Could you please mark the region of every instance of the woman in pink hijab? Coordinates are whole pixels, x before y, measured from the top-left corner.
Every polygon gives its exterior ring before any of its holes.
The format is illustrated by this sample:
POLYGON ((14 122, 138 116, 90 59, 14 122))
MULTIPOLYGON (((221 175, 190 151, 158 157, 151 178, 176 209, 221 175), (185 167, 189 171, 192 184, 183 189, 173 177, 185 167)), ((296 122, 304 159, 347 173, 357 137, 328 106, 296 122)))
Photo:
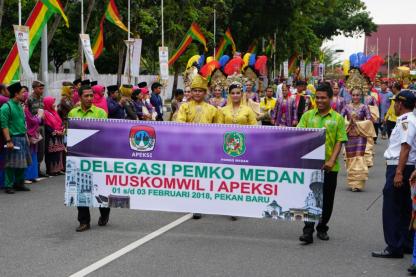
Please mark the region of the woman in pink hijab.
POLYGON ((105 87, 100 85, 96 85, 92 87, 92 89, 94 96, 93 101, 93 105, 103 109, 108 115, 108 110, 107 101, 104 95, 105 87))
POLYGON ((46 165, 47 173, 52 176, 56 176, 64 173, 64 164, 63 159, 65 148, 63 138, 64 140, 64 126, 61 118, 56 110, 55 101, 55 97, 48 96, 43 99, 44 105, 45 138, 46 147, 45 156, 45 161, 46 165))

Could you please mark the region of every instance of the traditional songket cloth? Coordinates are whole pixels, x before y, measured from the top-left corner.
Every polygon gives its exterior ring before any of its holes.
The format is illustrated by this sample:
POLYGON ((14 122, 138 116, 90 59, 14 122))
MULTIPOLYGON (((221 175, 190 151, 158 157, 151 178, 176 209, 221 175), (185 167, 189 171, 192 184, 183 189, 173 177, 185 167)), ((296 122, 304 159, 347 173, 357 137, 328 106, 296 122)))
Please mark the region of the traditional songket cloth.
POLYGON ((347 180, 348 184, 351 189, 357 189, 361 190, 365 188, 365 183, 368 178, 368 166, 365 155, 367 143, 374 143, 373 138, 375 132, 371 118, 370 112, 367 106, 363 104, 356 106, 352 104, 347 104, 341 114, 344 117, 348 120, 346 127, 348 139, 345 145, 346 154, 347 180), (351 124, 351 119, 355 119, 355 124, 351 124))
POLYGON ((282 96, 277 99, 276 104, 273 110, 272 114, 272 118, 274 119, 276 127, 277 126, 283 126, 292 127, 293 125, 293 121, 298 121, 296 108, 295 104, 295 100, 293 97, 289 96, 285 98, 282 96))
POLYGON ((341 114, 345 106, 345 101, 342 97, 338 96, 333 96, 333 97, 330 104, 332 109, 341 114))
POLYGON ((218 108, 219 107, 223 107, 227 104, 227 100, 226 99, 221 97, 222 98, 220 98, 213 97, 209 99, 209 104, 213 105, 213 106, 218 108))
POLYGON ((27 129, 27 133, 29 140, 30 149, 32 161, 32 164, 26 168, 25 173, 25 180, 33 180, 38 178, 38 170, 37 147, 37 142, 41 141, 41 136, 39 130, 41 119, 36 115, 32 115, 27 106, 24 111, 25 113, 25 117, 27 129))
POLYGON ((57 112, 53 107, 53 105, 55 102, 55 98, 49 96, 44 98, 45 116, 45 141, 46 145, 45 150, 45 161, 46 165, 47 173, 51 175, 57 175, 60 171, 64 171, 63 152, 64 154, 65 148, 63 139, 64 137, 64 128, 63 123, 57 112))
POLYGON ((10 151, 6 151, 5 156, 5 188, 13 188, 14 182, 18 185, 23 185, 24 179, 24 171, 31 163, 31 157, 26 135, 27 130, 25 122, 25 116, 23 110, 22 105, 11 99, 1 107, 0 119, 2 128, 8 128, 14 146, 21 148, 10 151))
POLYGON ((221 123, 221 115, 218 109, 211 105, 205 102, 198 103, 192 100, 189 102, 184 103, 180 106, 176 120, 177 122, 198 123, 221 123))
POLYGON ((97 107, 101 108, 102 109, 108 114, 108 110, 107 101, 104 95, 105 89, 105 87, 100 85, 96 85, 92 87, 93 95, 93 104, 97 107))

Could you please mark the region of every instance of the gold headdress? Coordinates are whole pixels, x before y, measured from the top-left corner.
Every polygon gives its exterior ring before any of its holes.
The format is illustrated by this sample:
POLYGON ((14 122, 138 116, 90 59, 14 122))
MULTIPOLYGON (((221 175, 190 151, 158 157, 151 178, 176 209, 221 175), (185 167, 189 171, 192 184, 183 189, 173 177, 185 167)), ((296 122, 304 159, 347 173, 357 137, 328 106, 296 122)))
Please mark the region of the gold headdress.
POLYGON ((227 78, 223 72, 221 70, 217 69, 216 69, 212 75, 210 84, 211 86, 212 87, 219 86, 223 88, 226 88, 227 86, 227 78))
POLYGON ((346 86, 350 92, 354 89, 360 89, 364 95, 365 94, 369 91, 369 86, 368 82, 365 77, 361 74, 359 70, 355 69, 350 70, 350 74, 348 79, 346 82, 346 86))
POLYGON ((197 75, 193 77, 191 85, 191 89, 195 89, 197 88, 201 89, 208 90, 208 80, 200 75, 199 74, 195 74, 197 75))
POLYGON ((186 70, 183 74, 183 78, 185 86, 191 86, 193 78, 197 75, 198 75, 198 69, 194 66, 192 66, 187 69, 186 70))
POLYGON ((255 83, 256 83, 256 82, 258 78, 258 77, 254 70, 250 67, 246 67, 245 71, 244 72, 244 78, 245 76, 246 80, 249 80, 255 83))
POLYGON ((242 74, 235 73, 233 74, 228 76, 226 80, 227 86, 227 88, 231 86, 232 85, 236 85, 242 88, 244 82, 246 81, 242 74))

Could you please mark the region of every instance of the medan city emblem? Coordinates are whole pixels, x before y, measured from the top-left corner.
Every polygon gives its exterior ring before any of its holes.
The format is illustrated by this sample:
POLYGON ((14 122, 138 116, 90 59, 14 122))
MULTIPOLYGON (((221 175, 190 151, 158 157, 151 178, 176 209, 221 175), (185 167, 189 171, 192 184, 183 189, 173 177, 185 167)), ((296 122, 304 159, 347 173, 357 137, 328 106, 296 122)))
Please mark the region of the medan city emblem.
POLYGON ((144 126, 140 125, 142 126, 135 126, 131 128, 129 138, 130 145, 131 149, 137 151, 142 152, 146 152, 153 151, 156 141, 156 133, 153 127, 148 126, 144 126))
POLYGON ((224 136, 224 140, 223 149, 225 153, 233 157, 235 157, 240 156, 244 154, 246 150, 245 141, 245 137, 243 133, 235 132, 226 132, 224 136))

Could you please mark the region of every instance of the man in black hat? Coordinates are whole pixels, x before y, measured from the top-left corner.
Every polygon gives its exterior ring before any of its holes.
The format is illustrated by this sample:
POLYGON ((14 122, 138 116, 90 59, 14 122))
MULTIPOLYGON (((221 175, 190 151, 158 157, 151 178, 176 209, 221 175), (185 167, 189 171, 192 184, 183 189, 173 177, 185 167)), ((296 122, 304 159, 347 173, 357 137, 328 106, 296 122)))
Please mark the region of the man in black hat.
POLYGON ((163 101, 160 95, 162 86, 160 83, 156 82, 152 84, 151 89, 152 91, 150 99, 151 104, 154 106, 157 114, 156 120, 159 121, 163 121, 163 101))
POLYGON ((120 119, 124 119, 125 117, 125 113, 123 107, 123 103, 121 98, 119 102, 119 94, 118 87, 117 85, 107 86, 108 97, 107 98, 108 114, 108 118, 120 119))
POLYGON ((404 253, 412 253, 413 246, 411 233, 409 229, 412 207, 409 181, 411 174, 415 167, 416 159, 416 135, 415 131, 416 127, 416 119, 413 113, 416 101, 414 94, 408 90, 403 90, 395 98, 394 109, 397 116, 396 125, 393 130, 389 141, 389 145, 384 154, 386 161, 386 182, 383 191, 383 206, 382 213, 384 238, 387 245, 384 250, 376 252, 372 252, 372 257, 385 258, 402 258, 404 253))
MULTIPOLYGON (((43 112, 38 111, 44 109, 43 99, 44 89, 45 85, 41 82, 36 80, 32 82, 32 87, 33 91, 29 98, 28 97, 27 104, 29 109, 32 115, 43 114, 43 112)), ((41 172, 41 164, 44 159, 45 151, 45 140, 43 139, 37 143, 37 151, 38 167, 39 177, 44 178, 49 176, 48 174, 41 172)), ((40 135, 45 139, 45 127, 42 121, 39 128, 40 135)))
POLYGON ((1 107, 0 112, 0 120, 3 136, 6 142, 7 151, 5 155, 5 192, 12 195, 16 190, 23 191, 29 191, 31 190, 24 185, 24 173, 27 166, 31 164, 31 155, 26 134, 27 130, 25 122, 25 117, 21 103, 24 99, 24 90, 19 82, 8 87, 8 91, 10 92, 10 100, 1 107))

